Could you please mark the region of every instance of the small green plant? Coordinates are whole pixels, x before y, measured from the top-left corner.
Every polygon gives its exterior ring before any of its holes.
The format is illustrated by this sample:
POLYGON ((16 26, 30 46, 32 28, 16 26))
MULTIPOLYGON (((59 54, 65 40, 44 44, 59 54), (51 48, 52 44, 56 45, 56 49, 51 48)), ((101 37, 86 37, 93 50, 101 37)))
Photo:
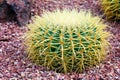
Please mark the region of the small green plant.
POLYGON ((27 47, 28 57, 34 61, 36 63, 42 66, 48 67, 46 68, 49 70, 54 70, 58 72, 64 72, 62 73, 73 72, 81 72, 87 68, 89 68, 97 65, 104 59, 108 49, 108 45, 109 43, 107 40, 107 39, 110 35, 111 34, 105 31, 107 25, 103 24, 99 17, 96 17, 92 16, 90 12, 88 12, 81 10, 79 13, 77 10, 73 10, 71 11, 67 10, 59 11, 61 10, 57 10, 53 12, 45 12, 41 17, 37 16, 36 15, 33 19, 33 24, 32 22, 29 26, 28 24, 29 30, 26 34, 25 43, 27 47))
POLYGON ((113 20, 118 21, 120 20, 120 0, 101 0, 101 4, 102 10, 103 10, 105 15, 107 16, 105 17, 109 20, 113 20))

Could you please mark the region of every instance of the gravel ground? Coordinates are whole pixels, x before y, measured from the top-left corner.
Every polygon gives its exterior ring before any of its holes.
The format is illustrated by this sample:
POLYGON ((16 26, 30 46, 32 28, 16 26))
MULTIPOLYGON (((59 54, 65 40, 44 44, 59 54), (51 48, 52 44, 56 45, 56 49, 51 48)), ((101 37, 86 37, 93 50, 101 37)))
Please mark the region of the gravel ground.
MULTIPOLYGON (((57 73, 53 71, 48 71, 44 68, 36 65, 31 62, 27 57, 26 53, 24 49, 25 49, 23 42, 22 36, 23 36, 27 29, 28 28, 24 26, 19 28, 15 22, 3 22, 5 23, 0 23, 0 80, 120 80, 120 23, 112 22, 106 22, 111 26, 108 30, 113 34, 113 38, 110 40, 111 46, 110 52, 106 58, 106 60, 98 66, 95 67, 91 69, 86 70, 84 73, 77 74, 75 73, 61 74, 63 73, 57 73)), ((102 12, 101 13, 99 5, 97 1, 97 0, 35 0, 34 5, 32 10, 32 14, 38 14, 40 15, 43 11, 44 10, 48 10, 52 11, 56 9, 57 8, 63 9, 64 8, 68 8, 70 9, 77 8, 79 11, 81 8, 86 9, 91 9, 95 16, 96 15, 100 15, 102 12)))

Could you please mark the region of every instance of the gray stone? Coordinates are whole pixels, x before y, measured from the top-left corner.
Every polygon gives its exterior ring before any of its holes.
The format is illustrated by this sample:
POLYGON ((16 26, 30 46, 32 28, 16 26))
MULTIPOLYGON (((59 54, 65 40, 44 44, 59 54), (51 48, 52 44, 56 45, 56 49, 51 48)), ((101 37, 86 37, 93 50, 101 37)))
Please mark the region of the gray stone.
POLYGON ((26 24, 26 22, 27 24, 31 16, 31 10, 32 0, 0 0, 0 22, 3 21, 8 20, 12 20, 17 21, 17 23, 21 26, 26 24))

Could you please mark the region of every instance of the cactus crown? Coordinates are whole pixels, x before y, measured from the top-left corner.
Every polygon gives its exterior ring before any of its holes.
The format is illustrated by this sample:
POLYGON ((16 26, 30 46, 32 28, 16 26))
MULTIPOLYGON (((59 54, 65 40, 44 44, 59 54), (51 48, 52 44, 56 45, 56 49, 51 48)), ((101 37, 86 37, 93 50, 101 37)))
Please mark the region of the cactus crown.
POLYGON ((110 20, 114 20, 119 21, 120 19, 120 0, 101 0, 101 5, 103 12, 104 10, 104 14, 105 14, 107 19, 110 20))
POLYGON ((90 12, 88 12, 81 10, 79 13, 77 10, 73 10, 71 11, 67 10, 59 11, 61 10, 57 10, 53 12, 45 12, 41 17, 37 16, 36 15, 33 19, 33 23, 29 25, 28 25, 30 30, 26 33, 26 37, 25 42, 27 46, 28 56, 31 59, 36 63, 41 65, 47 67, 47 69, 51 69, 56 71, 59 72, 63 72, 65 73, 74 71, 75 72, 81 72, 87 68, 97 65, 104 57, 106 55, 106 51, 109 43, 106 39, 111 35, 103 29, 105 29, 107 27, 102 21, 101 22, 99 17, 93 17, 90 12))

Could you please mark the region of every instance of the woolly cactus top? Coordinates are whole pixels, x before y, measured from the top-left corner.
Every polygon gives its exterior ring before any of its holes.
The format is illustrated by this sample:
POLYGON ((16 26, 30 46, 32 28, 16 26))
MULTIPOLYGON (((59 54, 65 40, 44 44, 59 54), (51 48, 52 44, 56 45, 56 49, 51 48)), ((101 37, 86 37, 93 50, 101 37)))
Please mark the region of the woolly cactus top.
POLYGON ((73 10, 71 11, 67 10, 59 11, 61 10, 57 10, 53 12, 44 12, 42 16, 43 17, 36 16, 35 20, 36 19, 39 19, 39 24, 55 25, 70 27, 71 26, 72 27, 79 26, 81 26, 79 27, 87 25, 90 23, 92 25, 99 25, 100 23, 99 24, 100 18, 98 17, 93 17, 91 13, 89 12, 83 11, 82 9, 79 13, 77 10, 73 10))

